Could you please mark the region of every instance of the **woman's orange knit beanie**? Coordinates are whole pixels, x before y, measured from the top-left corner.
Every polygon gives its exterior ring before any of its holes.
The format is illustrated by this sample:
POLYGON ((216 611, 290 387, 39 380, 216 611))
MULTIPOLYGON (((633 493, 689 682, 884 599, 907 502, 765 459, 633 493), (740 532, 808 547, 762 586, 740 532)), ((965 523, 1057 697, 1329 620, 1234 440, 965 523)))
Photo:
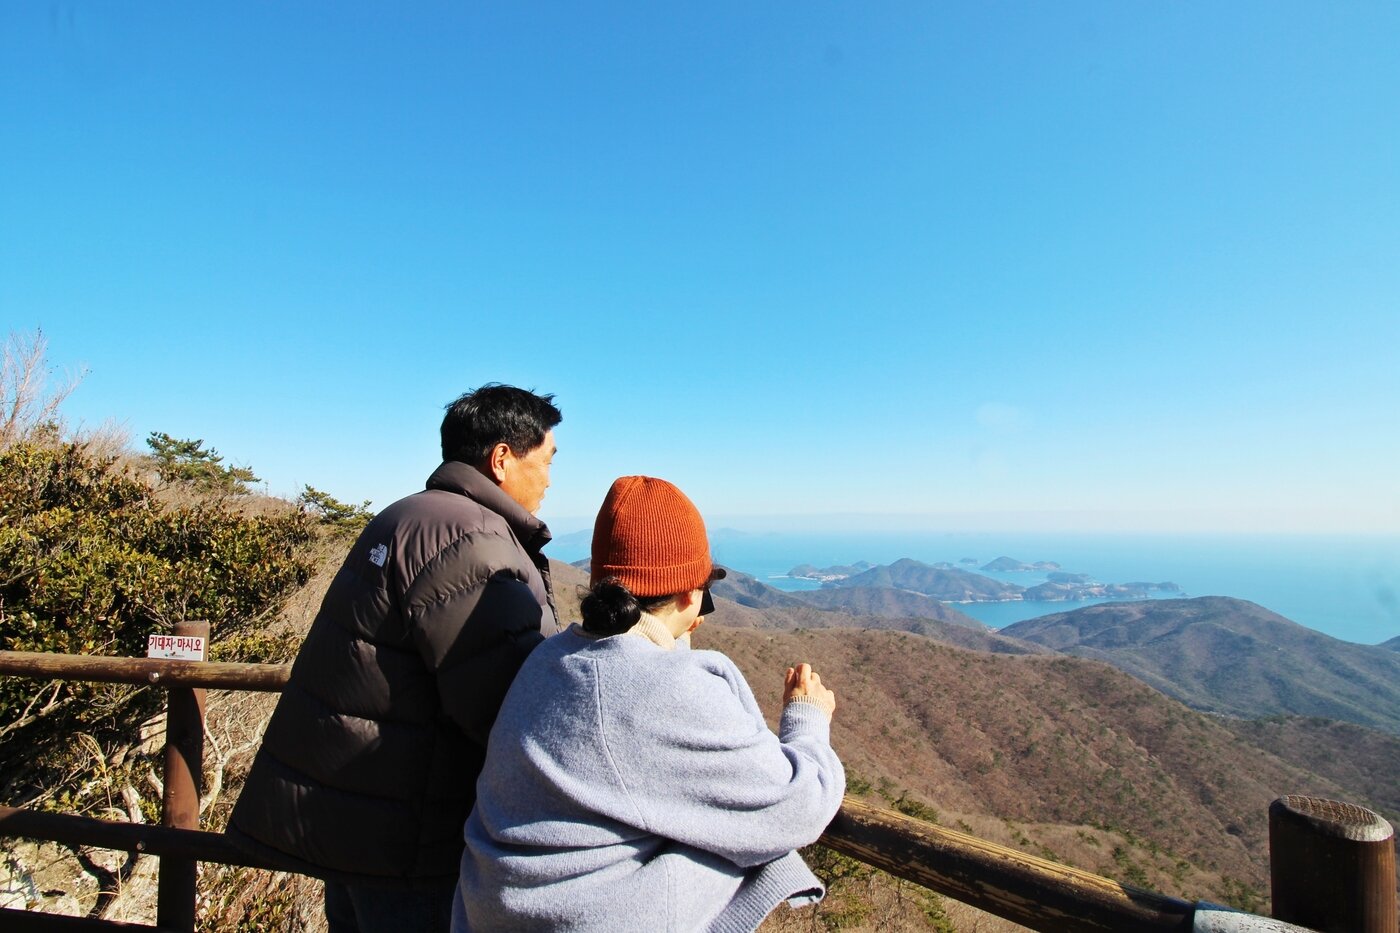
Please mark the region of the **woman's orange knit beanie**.
POLYGON ((703 520, 693 503, 673 483, 647 476, 624 476, 613 482, 595 520, 591 557, 591 585, 613 576, 635 596, 664 596, 698 589, 709 581, 713 567, 703 520))

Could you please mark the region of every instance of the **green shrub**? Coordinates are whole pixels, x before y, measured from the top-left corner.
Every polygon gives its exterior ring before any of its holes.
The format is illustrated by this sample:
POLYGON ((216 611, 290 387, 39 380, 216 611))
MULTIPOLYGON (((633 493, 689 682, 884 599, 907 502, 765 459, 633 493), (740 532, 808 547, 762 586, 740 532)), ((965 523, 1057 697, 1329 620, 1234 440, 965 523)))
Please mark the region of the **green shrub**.
POLYGON ((859 796, 865 796, 870 794, 874 790, 872 783, 859 775, 853 770, 847 767, 846 772, 846 790, 848 794, 859 796))
POLYGON ((939 815, 936 809, 910 796, 904 791, 893 803, 894 808, 904 814, 934 824, 939 824, 939 815))
MULTIPOLYGON (((220 499, 196 500, 192 505, 163 505, 150 485, 119 467, 114 459, 93 458, 79 445, 20 443, 0 452, 0 650, 143 656, 148 635, 165 631, 176 622, 205 619, 211 623, 211 660, 287 654, 287 646, 265 632, 266 622, 294 589, 307 581, 311 568, 306 546, 312 539, 312 521, 291 505, 260 515, 243 514, 220 499)), ((0 773, 9 773, 17 765, 40 765, 79 732, 108 738, 131 734, 139 721, 164 702, 160 691, 4 677, 0 682, 0 773)))

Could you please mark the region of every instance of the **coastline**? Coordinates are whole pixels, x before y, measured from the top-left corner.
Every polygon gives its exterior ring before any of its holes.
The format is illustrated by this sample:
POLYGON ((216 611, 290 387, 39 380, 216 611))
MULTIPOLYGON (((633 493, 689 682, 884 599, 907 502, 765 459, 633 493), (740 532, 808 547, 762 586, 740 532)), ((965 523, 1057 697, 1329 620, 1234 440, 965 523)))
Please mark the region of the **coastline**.
MULTIPOLYGON (((820 588, 820 583, 789 577, 790 569, 806 564, 819 568, 854 565, 858 560, 884 566, 906 557, 931 565, 942 562, 966 569, 964 558, 977 557, 977 567, 1005 554, 1024 561, 1055 561, 1067 572, 1090 574, 1095 580, 1172 580, 1183 592, 1149 598, 1188 598, 1215 594, 1251 601, 1304 626, 1345 641, 1374 646, 1400 635, 1400 535, 1224 535, 916 533, 749 533, 716 528, 711 534, 714 559, 778 589, 794 591, 820 588)), ((956 602, 957 608, 996 629, 1026 619, 1109 601, 1030 601, 1024 600, 956 602)), ((556 559, 575 560, 587 556, 587 537, 580 536, 577 542, 551 544, 548 552, 556 559)), ((995 580, 1023 585, 1045 582, 1044 575, 1020 572, 975 571, 995 580)))

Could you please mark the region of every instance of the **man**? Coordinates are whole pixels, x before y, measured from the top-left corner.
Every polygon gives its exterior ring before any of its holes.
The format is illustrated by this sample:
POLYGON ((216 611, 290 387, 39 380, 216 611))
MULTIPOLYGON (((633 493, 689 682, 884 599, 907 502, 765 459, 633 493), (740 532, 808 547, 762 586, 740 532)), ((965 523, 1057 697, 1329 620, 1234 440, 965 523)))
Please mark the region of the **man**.
POLYGON ((426 489, 390 505, 366 526, 335 578, 305 639, 230 821, 229 835, 241 848, 272 865, 326 879, 326 910, 330 933, 447 929, 463 843, 462 828, 472 804, 491 725, 515 673, 534 646, 558 628, 543 547, 551 535, 535 515, 543 498, 555 449, 553 429, 562 418, 551 397, 493 383, 466 394, 449 405, 441 427, 443 463, 427 480, 426 489))

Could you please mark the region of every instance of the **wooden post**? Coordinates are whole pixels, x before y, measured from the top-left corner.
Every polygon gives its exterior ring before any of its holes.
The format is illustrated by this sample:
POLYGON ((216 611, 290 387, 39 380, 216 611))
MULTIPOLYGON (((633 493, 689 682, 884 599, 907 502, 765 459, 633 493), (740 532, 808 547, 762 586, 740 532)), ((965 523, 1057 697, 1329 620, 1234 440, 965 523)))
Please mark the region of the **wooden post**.
POLYGON ((1352 804, 1313 797, 1292 795, 1275 800, 1270 807, 1270 849, 1273 916, 1277 919, 1331 933, 1397 933, 1396 861, 1393 826, 1374 812, 1352 804))
MULTIPOLYGON (((163 826, 197 830, 199 826, 204 736, 205 690, 201 688, 172 687, 167 690, 168 697, 162 820, 163 826)), ((165 857, 160 859, 157 904, 157 925, 162 928, 193 933, 195 921, 197 863, 192 859, 165 857)), ((179 636, 203 636, 207 647, 210 630, 209 622, 185 622, 175 624, 172 634, 179 636)))

